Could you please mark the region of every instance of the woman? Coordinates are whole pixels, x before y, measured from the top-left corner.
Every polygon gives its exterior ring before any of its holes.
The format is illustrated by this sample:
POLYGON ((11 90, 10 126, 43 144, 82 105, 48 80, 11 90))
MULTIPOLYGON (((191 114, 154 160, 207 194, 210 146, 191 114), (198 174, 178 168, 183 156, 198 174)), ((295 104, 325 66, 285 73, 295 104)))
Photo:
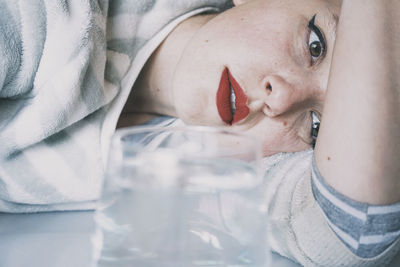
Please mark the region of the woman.
MULTIPOLYGON (((226 127, 256 136, 262 140, 264 154, 268 156, 278 152, 302 151, 316 140, 319 120, 324 117, 316 147, 312 183, 310 177, 312 153, 298 154, 278 161, 271 169, 277 169, 271 181, 283 186, 272 187, 270 207, 271 223, 270 242, 275 250, 306 265, 323 265, 374 266, 388 262, 399 247, 395 233, 387 240, 385 234, 400 228, 385 221, 386 226, 378 231, 386 242, 377 242, 365 249, 360 236, 371 236, 377 225, 360 223, 362 231, 356 233, 356 244, 346 237, 353 235, 350 226, 359 223, 350 212, 331 213, 338 207, 334 199, 339 199, 348 207, 370 210, 370 204, 390 204, 398 201, 396 160, 400 157, 396 149, 399 129, 397 72, 400 57, 397 45, 399 33, 395 20, 400 6, 394 1, 381 2, 375 1, 344 1, 338 26, 341 1, 281 1, 244 0, 234 1, 235 7, 218 15, 209 14, 226 5, 204 1, 199 4, 181 4, 149 1, 132 7, 128 1, 112 2, 108 8, 105 1, 89 7, 93 18, 88 24, 89 34, 82 39, 80 50, 58 56, 51 48, 58 40, 48 38, 42 42, 44 51, 38 62, 33 90, 15 94, 4 84, 1 93, 3 109, 14 116, 14 122, 2 122, 2 159, 2 209, 10 211, 60 210, 93 207, 92 200, 99 196, 101 170, 92 166, 103 166, 108 145, 107 141, 124 106, 124 112, 119 121, 120 126, 139 124, 157 114, 176 116, 187 123, 226 127), (29 108, 39 102, 35 115, 46 113, 39 97, 48 99, 54 87, 61 94, 77 87, 79 97, 55 96, 61 106, 44 121, 48 127, 42 132, 29 118, 29 108), (75 67, 72 55, 78 56, 81 69, 66 68, 58 72, 50 68, 61 63, 53 58, 57 55, 65 65, 75 67), (104 42, 105 15, 107 15, 107 63, 101 47, 89 45, 104 42), (30 137, 16 133, 28 123, 32 128, 30 137), (387 107, 374 110, 371 115, 371 106, 387 107), (161 19, 154 25, 154 13, 161 19), (296 168, 289 175, 286 166, 296 168), (336 34, 337 43, 331 68, 336 34), (346 218, 347 223, 340 224, 341 218, 346 218), (167 6, 175 12, 164 11, 167 6), (350 55, 355 58, 349 65, 350 55), (318 174, 317 165, 324 179, 318 174), (285 175, 277 175, 285 169, 285 175), (71 166, 65 167, 62 160, 71 166), (104 71, 105 81, 101 79, 104 71)), ((61 29, 63 21, 48 17, 60 23, 48 24, 47 35, 61 29)), ((396 204, 382 207, 397 217, 396 204)), ((71 6, 69 16, 85 17, 71 6)), ((73 40, 74 33, 64 32, 66 41, 73 40)), ((58 10, 59 6, 46 3, 48 10, 58 10)), ((64 48, 70 52, 67 41, 64 48)))

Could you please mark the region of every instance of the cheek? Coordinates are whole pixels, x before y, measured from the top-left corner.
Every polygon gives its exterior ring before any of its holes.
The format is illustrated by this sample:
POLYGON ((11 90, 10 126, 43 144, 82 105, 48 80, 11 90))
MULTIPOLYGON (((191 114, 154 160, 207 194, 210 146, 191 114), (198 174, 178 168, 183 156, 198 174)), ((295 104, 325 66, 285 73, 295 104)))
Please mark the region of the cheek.
POLYGON ((284 124, 284 122, 280 121, 279 122, 273 121, 266 117, 264 120, 250 130, 249 133, 257 138, 261 141, 263 150, 263 156, 269 156, 277 153, 284 152, 294 152, 303 150, 308 148, 310 146, 308 144, 304 143, 298 135, 297 132, 289 127, 289 123, 284 124))
POLYGON ((172 85, 174 104, 178 117, 191 124, 197 123, 206 124, 209 120, 209 124, 221 123, 215 118, 218 114, 216 104, 216 94, 220 80, 224 67, 224 60, 213 57, 214 50, 206 50, 201 47, 191 47, 185 51, 174 74, 172 85))
POLYGON ((205 89, 197 87, 187 87, 183 94, 176 95, 174 100, 177 113, 177 116, 181 119, 186 123, 191 124, 210 125, 214 125, 218 123, 217 111, 216 108, 214 98, 209 96, 213 94, 212 92, 205 92, 205 89))
POLYGON ((184 86, 179 90, 176 91, 174 95, 175 106, 177 111, 178 117, 186 121, 190 118, 195 118, 199 117, 202 112, 203 108, 202 108, 205 104, 207 102, 203 95, 199 94, 199 90, 197 90, 192 87, 188 86, 184 86))
POLYGON ((263 155, 266 156, 271 156, 271 155, 283 152, 296 152, 304 150, 309 148, 309 145, 305 143, 298 138, 292 138, 280 135, 276 135, 276 136, 269 139, 264 139, 263 142, 263 155))

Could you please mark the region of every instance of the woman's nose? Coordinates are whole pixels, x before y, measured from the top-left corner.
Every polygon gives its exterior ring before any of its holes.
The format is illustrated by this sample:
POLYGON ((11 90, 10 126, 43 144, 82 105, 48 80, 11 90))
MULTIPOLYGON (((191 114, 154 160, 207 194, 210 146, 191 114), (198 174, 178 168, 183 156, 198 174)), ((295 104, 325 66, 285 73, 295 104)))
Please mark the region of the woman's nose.
POLYGON ((307 93, 299 84, 295 85, 289 82, 284 78, 278 75, 274 75, 266 77, 263 81, 263 85, 266 91, 266 94, 264 100, 265 107, 264 108, 264 113, 268 116, 273 117, 278 116, 287 112, 291 111, 296 108, 296 106, 305 100, 307 93))

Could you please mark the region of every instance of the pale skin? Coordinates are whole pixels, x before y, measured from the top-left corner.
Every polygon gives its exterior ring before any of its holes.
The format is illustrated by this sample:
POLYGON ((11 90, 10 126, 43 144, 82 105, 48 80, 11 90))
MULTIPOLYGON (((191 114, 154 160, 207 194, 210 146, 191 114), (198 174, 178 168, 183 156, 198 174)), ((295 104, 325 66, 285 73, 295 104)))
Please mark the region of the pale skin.
MULTIPOLYGON (((262 132, 264 155, 284 151, 298 151, 310 147, 298 136, 308 131, 310 109, 323 115, 315 151, 317 164, 324 179, 338 191, 355 200, 375 204, 387 204, 400 201, 400 166, 400 104, 399 90, 400 64, 400 5, 399 1, 359 0, 344 0, 340 12, 340 1, 308 1, 294 6, 301 1, 234 0, 237 7, 226 16, 206 15, 192 18, 179 25, 157 50, 146 65, 134 87, 135 94, 130 97, 118 126, 138 124, 157 114, 176 116, 191 124, 224 126, 216 114, 214 100, 209 100, 207 96, 214 97, 220 74, 224 66, 229 66, 249 97, 251 113, 244 122, 230 126, 234 130, 242 131, 255 135, 262 132), (305 18, 298 28, 303 29, 310 17, 317 13, 316 22, 325 34, 328 49, 323 61, 312 67, 303 65, 306 61, 297 49, 297 31, 290 32, 291 26, 305 18), (214 37, 222 34, 218 31, 218 22, 229 18, 230 13, 236 20, 230 21, 238 31, 246 29, 252 34, 233 38, 235 45, 243 43, 255 36, 256 40, 247 44, 250 52, 246 57, 224 57, 227 46, 218 49, 214 37), (205 52, 196 62, 196 52, 209 47, 219 51, 211 60, 203 59, 205 52), (254 10, 268 12, 265 19, 253 24, 243 14, 252 11, 253 17, 258 17, 254 10), (272 23, 267 19, 276 13, 283 17, 277 30, 268 28, 272 23), (283 10, 290 15, 286 18, 280 11, 285 2, 295 8, 283 10), (336 42, 334 36, 335 21, 332 17, 341 15, 336 34, 336 42), (204 35, 209 24, 215 31, 215 35, 204 35), (181 72, 196 68, 196 72, 178 76, 181 72), (192 88, 196 86, 191 95, 179 98, 192 88), (276 40, 276 46, 269 46, 272 40, 276 40), (272 83, 272 91, 264 85, 272 83), (199 46, 190 46, 195 41, 199 46), (200 105, 195 110, 189 107, 200 105), (255 25, 263 25, 259 30, 255 25), (178 103, 187 103, 187 107, 178 103), (269 67, 276 66, 276 71, 269 67)), ((234 46, 236 53, 242 49, 247 47, 234 46)), ((224 33, 230 34, 229 27, 224 33)))
POLYGON ((400 1, 358 0, 345 0, 343 4, 334 53, 322 123, 316 148, 316 162, 325 180, 340 192, 356 200, 376 204, 388 204, 400 201, 400 48, 400 1), (353 60, 348 60, 350 54, 353 60))

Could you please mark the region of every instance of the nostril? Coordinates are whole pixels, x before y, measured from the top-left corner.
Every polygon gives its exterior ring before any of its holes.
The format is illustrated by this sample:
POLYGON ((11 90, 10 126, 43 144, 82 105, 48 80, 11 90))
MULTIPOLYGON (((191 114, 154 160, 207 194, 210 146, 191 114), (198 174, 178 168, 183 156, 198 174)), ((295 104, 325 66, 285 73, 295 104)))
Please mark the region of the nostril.
POLYGON ((272 92, 272 87, 270 83, 268 82, 266 86, 266 88, 268 92, 272 92))

